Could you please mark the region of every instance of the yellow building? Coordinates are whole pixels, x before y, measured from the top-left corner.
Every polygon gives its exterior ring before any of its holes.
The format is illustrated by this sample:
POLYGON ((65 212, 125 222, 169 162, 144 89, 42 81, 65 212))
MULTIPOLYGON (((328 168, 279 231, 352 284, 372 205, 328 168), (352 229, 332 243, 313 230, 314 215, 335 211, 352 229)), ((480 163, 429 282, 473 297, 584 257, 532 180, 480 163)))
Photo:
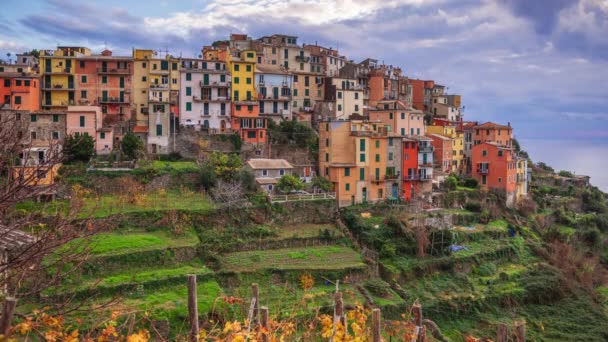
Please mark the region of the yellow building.
POLYGON ((232 85, 232 98, 234 102, 243 101, 257 101, 257 95, 254 76, 256 61, 257 63, 256 50, 243 50, 238 53, 238 56, 227 55, 227 65, 231 73, 232 85))
POLYGON ((452 172, 456 173, 460 173, 464 172, 465 168, 464 143, 464 133, 457 130, 455 126, 430 125, 425 127, 428 134, 437 134, 442 136, 447 137, 452 139, 452 172))
POLYGON ((516 182, 517 186, 516 191, 516 201, 519 202, 527 197, 528 193, 529 174, 528 165, 528 159, 520 157, 516 157, 516 182))
POLYGON ((158 57, 157 53, 152 50, 133 49, 134 64, 133 87, 133 97, 136 123, 138 127, 137 131, 147 131, 147 137, 148 151, 152 153, 169 153, 169 139, 172 134, 171 127, 171 120, 177 117, 179 113, 180 66, 179 59, 167 54, 163 57, 158 57))
MULTIPOLYGON (((400 168, 389 166, 389 144, 392 139, 399 139, 399 137, 393 137, 384 124, 366 121, 334 121, 320 123, 320 133, 319 166, 321 174, 329 179, 333 183, 339 207, 368 202, 378 202, 386 200, 394 194, 399 195, 399 184, 398 177, 400 168)), ((400 141, 393 144, 400 146, 400 141)))
POLYGON ((42 108, 58 110, 66 109, 70 105, 75 105, 75 77, 77 65, 76 58, 83 56, 91 56, 90 50, 85 47, 59 47, 55 50, 46 50, 40 51, 40 60, 42 99, 42 108))

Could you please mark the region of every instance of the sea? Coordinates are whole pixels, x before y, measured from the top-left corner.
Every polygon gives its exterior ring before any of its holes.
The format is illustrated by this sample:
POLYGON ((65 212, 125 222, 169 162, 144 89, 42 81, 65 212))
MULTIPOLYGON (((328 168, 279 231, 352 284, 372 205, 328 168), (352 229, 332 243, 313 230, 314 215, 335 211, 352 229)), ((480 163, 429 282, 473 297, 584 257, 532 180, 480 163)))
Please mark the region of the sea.
POLYGON ((530 156, 535 163, 541 161, 554 168, 556 172, 563 170, 571 171, 579 175, 586 175, 591 177, 590 181, 592 185, 596 186, 606 193, 608 193, 608 140, 563 139, 534 139, 518 138, 521 148, 529 153, 530 156))

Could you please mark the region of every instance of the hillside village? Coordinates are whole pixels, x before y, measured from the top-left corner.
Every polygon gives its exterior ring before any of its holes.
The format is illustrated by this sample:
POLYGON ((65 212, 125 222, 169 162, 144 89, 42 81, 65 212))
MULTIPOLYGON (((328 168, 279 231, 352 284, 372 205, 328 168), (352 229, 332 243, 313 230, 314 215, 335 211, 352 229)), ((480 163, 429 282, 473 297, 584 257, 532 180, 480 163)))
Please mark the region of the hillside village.
POLYGON ((399 68, 369 58, 357 63, 332 48, 298 43, 298 37, 280 34, 256 38, 233 33, 228 39, 204 45, 196 58, 177 57, 167 52, 135 48, 130 56, 116 56, 108 49, 95 54, 89 48, 63 46, 16 55, 15 63, 0 64, 0 230, 2 299, 18 298, 13 321, 0 318, 0 332, 28 340, 34 336, 92 336, 101 341, 134 337, 144 340, 349 340, 467 341, 604 341, 608 319, 608 205, 606 195, 590 184, 588 178, 532 161, 516 140, 511 123, 467 121, 463 99, 436 80, 411 79, 399 68))

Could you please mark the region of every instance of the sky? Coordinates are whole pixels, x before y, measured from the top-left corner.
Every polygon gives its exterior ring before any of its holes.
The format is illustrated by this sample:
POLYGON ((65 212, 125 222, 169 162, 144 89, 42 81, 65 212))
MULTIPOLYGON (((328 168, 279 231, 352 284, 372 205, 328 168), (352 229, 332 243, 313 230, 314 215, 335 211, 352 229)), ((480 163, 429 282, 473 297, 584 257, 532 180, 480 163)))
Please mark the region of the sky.
POLYGON ((201 47, 219 39, 227 39, 230 33, 247 33, 254 38, 275 33, 298 35, 299 43, 318 44, 339 49, 342 54, 357 62, 370 57, 402 68, 408 77, 433 80, 448 87, 449 94, 462 94, 466 120, 512 122, 517 138, 551 140, 574 145, 584 141, 605 146, 604 158, 608 157, 608 0, 344 0, 338 1, 314 0, 221 0, 157 1, 115 0, 93 1, 67 0, 2 0, 3 10, 0 14, 0 58, 6 59, 6 52, 17 53, 33 48, 51 49, 58 45, 84 45, 98 53, 106 47, 118 54, 130 54, 132 47, 168 50, 174 55, 198 56, 201 47))

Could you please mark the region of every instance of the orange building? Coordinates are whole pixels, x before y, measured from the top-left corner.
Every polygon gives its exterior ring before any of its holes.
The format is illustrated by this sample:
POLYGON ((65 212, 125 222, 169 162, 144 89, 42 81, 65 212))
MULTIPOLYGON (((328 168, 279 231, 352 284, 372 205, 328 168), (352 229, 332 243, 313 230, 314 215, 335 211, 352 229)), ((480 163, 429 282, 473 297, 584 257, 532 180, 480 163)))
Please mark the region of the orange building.
POLYGON ((40 76, 37 74, 29 72, 0 72, 0 109, 8 109, 30 111, 36 111, 40 109, 40 76))
POLYGON ((108 50, 103 50, 100 55, 87 55, 78 57, 75 64, 76 92, 76 104, 81 105, 95 105, 100 106, 105 122, 110 123, 114 123, 130 119, 132 112, 132 103, 131 96, 133 69, 133 58, 130 56, 121 57, 112 55, 112 51, 108 50))
POLYGON ((395 166, 394 153, 389 151, 396 149, 401 150, 401 138, 392 135, 383 123, 356 120, 351 121, 338 121, 324 122, 320 124, 320 134, 319 167, 321 175, 328 177, 333 184, 339 206, 346 206, 369 202, 378 202, 388 200, 397 200, 400 196, 400 171, 401 165, 395 166))
POLYGON ((231 119, 231 127, 235 130, 239 132, 242 141, 250 143, 259 144, 266 143, 267 139, 266 132, 268 119, 259 117, 259 104, 255 101, 236 101, 232 104, 231 119))
POLYGON ((517 160, 514 154, 514 150, 510 147, 493 142, 483 142, 474 146, 472 153, 473 169, 472 176, 479 181, 481 189, 497 189, 505 192, 507 206, 511 206, 515 204, 517 191, 517 160))
POLYGON ((483 124, 473 127, 473 144, 476 145, 486 142, 492 142, 509 147, 512 146, 512 128, 509 122, 507 126, 498 124, 492 122, 488 122, 483 124))
POLYGON ((438 134, 428 134, 427 136, 432 139, 432 145, 434 148, 434 159, 436 164, 443 173, 448 174, 452 171, 453 146, 452 139, 438 134))
POLYGON ((390 100, 383 100, 377 102, 375 106, 369 109, 369 117, 370 121, 379 121, 388 126, 390 126, 390 130, 396 134, 401 136, 410 135, 425 135, 424 116, 421 111, 406 107, 404 103, 400 101, 390 100))
POLYGON ((409 79, 409 83, 412 88, 412 106, 417 109, 426 112, 430 112, 430 110, 432 99, 432 91, 434 87, 434 81, 431 80, 429 81, 415 79, 409 79))

